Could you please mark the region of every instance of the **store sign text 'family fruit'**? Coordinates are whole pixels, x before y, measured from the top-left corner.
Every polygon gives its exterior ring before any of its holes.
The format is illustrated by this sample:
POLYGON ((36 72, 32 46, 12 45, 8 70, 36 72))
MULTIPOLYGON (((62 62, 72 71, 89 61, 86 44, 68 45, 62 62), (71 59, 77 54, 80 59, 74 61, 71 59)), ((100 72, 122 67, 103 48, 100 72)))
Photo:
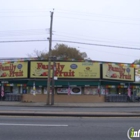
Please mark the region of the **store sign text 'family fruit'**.
MULTIPOLYGON (((71 70, 67 71, 64 71, 64 67, 66 66, 59 63, 56 63, 55 68, 56 66, 55 75, 56 76, 63 76, 67 77, 65 76, 74 77, 75 76, 75 72, 71 70)), ((47 65, 42 64, 44 63, 37 63, 37 69, 44 69, 45 70, 49 68, 49 66, 47 65)), ((47 76, 47 73, 45 72, 44 71, 43 76, 47 76)), ((55 66, 51 65, 51 69, 53 69, 53 67, 55 66)))
POLYGON ((108 71, 110 75, 110 78, 114 78, 127 79, 125 80, 130 79, 132 78, 130 72, 130 68, 118 67, 110 65, 108 65, 108 71))
POLYGON ((22 66, 22 64, 18 64, 18 65, 13 64, 5 65, 5 66, 1 64, 0 65, 0 76, 3 77, 19 77, 23 76, 23 70, 21 70, 22 66))

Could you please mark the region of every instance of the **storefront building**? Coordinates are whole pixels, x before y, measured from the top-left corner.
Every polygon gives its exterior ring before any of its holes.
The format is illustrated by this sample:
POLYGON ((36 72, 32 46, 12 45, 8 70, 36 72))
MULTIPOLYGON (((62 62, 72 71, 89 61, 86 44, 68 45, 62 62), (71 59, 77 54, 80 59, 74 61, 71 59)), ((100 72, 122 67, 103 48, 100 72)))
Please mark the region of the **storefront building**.
MULTIPOLYGON (((56 79, 54 84, 55 90, 54 103, 63 102, 73 102, 71 103, 78 102, 80 103, 85 102, 89 103, 92 102, 105 102, 105 96, 110 94, 123 95, 128 95, 128 87, 135 93, 139 93, 139 83, 135 83, 135 68, 130 66, 116 63, 115 64, 111 63, 103 63, 90 61, 90 62, 62 61, 56 61, 55 64, 56 69, 54 75, 56 79)), ((13 94, 22 95, 22 101, 27 102, 46 102, 47 98, 47 87, 48 65, 48 61, 38 61, 33 61, 8 62, 0 64, 0 71, 1 89, 4 88, 4 92, 5 96, 9 94, 13 94)), ((54 66, 51 62, 51 79, 52 77, 52 70, 54 66)), ((51 89, 52 87, 52 81, 51 83, 51 89)))

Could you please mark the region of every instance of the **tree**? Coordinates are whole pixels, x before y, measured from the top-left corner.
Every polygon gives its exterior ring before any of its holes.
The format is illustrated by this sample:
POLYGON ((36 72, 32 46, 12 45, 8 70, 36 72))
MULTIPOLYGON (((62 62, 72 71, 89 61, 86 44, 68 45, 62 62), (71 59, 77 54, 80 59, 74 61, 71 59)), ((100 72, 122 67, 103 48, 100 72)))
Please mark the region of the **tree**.
POLYGON ((134 61, 133 64, 140 64, 140 59, 138 59, 134 61))
MULTIPOLYGON (((81 52, 75 48, 71 47, 67 46, 69 45, 61 44, 56 44, 54 48, 53 50, 52 48, 52 56, 56 56, 58 60, 59 59, 71 59, 80 60, 78 59, 82 60, 86 59, 90 59, 91 58, 87 58, 87 54, 85 52, 81 52)), ((47 53, 44 51, 39 51, 35 50, 34 53, 37 58, 42 59, 48 59, 48 51, 47 53)))

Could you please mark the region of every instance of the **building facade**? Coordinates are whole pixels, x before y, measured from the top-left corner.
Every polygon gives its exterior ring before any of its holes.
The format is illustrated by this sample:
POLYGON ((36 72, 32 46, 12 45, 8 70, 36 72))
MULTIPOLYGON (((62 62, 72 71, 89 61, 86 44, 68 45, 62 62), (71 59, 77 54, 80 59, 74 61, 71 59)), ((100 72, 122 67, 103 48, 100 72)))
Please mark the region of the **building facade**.
MULTIPOLYGON (((54 102, 80 102, 78 103, 85 102, 105 102, 105 96, 110 95, 128 95, 128 88, 130 88, 132 93, 139 94, 139 83, 135 83, 135 68, 130 64, 113 63, 89 61, 56 61, 54 64, 52 61, 51 65, 50 94, 51 94, 53 86, 52 84, 53 68, 55 67, 54 75, 55 79, 54 88, 55 93, 54 98, 54 102)), ((48 66, 48 62, 40 60, 25 60, 23 61, 18 61, 4 62, 0 64, 0 78, 1 84, 0 82, 1 89, 5 89, 4 90, 4 95, 10 95, 14 94, 18 95, 22 95, 22 101, 27 102, 46 102, 47 98, 47 88, 48 66)), ((0 92, 2 96, 2 90, 0 92)))

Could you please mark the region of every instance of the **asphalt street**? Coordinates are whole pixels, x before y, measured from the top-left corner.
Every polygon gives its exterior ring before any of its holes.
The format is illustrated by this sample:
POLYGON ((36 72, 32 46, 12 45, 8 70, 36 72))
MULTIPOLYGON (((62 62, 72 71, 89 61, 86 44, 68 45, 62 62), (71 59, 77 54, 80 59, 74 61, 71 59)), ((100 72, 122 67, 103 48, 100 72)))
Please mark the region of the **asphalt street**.
POLYGON ((60 118, 54 117, 19 117, 15 116, 13 117, 1 116, 0 119, 0 140, 128 140, 127 135, 127 131, 130 127, 134 127, 137 131, 140 129, 140 118, 86 118, 78 117, 74 118, 66 117, 58 117, 60 118))

